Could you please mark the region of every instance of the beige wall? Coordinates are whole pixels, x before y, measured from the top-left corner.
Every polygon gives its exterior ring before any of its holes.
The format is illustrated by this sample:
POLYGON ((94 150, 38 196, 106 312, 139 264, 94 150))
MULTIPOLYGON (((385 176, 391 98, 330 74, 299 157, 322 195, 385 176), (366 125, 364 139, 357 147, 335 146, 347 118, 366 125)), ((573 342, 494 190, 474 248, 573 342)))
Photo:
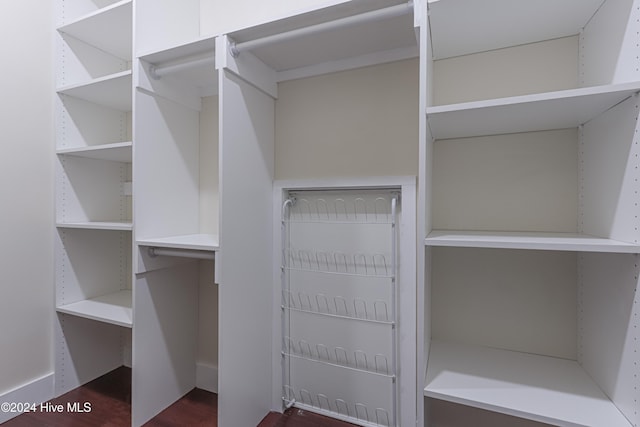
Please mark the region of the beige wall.
POLYGON ((578 59, 579 53, 577 36, 568 37, 508 48, 434 61, 434 69, 433 104, 437 105, 536 93, 574 88, 578 87, 578 59))
POLYGON ((418 60, 406 60, 398 62, 280 83, 279 96, 276 102, 276 179, 292 179, 337 177, 418 175, 418 60))
POLYGON ((0 336, 0 395, 52 372, 53 266, 53 101, 52 30, 53 2, 37 0, 0 2, 0 26, 4 35, 0 40, 0 47, 3 57, 0 91, 3 95, 3 101, 0 105, 3 153, 0 157, 0 193, 2 197, 0 229, 0 323, 3 327, 0 336))

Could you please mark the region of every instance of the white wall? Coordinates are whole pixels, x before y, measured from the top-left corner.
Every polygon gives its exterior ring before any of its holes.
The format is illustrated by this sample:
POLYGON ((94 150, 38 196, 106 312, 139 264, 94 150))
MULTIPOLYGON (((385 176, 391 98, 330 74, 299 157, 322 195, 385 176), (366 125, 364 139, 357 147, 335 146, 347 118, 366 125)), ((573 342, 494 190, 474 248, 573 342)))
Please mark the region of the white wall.
POLYGON ((578 61, 579 57, 578 36, 573 36, 519 46, 439 60, 434 62, 433 103, 438 105, 536 93, 574 88, 578 87, 578 61))
POLYGON ((1 200, 0 245, 0 324, 0 342, 0 395, 50 373, 52 369, 53 269, 53 163, 53 43, 52 38, 53 16, 53 2, 37 0, 0 2, 0 26, 2 33, 0 48, 4 58, 0 92, 4 95, 0 107, 3 153, 0 157, 0 190, 1 200))

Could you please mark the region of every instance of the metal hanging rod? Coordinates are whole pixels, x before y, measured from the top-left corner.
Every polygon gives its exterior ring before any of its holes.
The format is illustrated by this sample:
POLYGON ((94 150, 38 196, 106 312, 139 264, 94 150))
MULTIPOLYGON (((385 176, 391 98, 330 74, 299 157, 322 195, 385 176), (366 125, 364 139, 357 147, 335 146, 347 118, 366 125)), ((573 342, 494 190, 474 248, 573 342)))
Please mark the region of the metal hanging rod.
POLYGON ((178 257, 198 259, 209 260, 215 260, 215 252, 204 251, 202 250, 180 249, 169 248, 149 247, 148 249, 148 253, 151 258, 154 258, 158 256, 163 256, 178 257))
POLYGON ((230 44, 230 52, 232 56, 237 57, 241 52, 250 51, 254 49, 268 45, 318 33, 325 32, 359 24, 378 21, 405 15, 411 13, 413 9, 413 0, 409 2, 339 19, 305 27, 248 41, 230 44))
POLYGON ((179 63, 157 66, 151 65, 149 70, 151 78, 158 80, 162 77, 171 74, 202 66, 211 65, 215 64, 215 56, 212 55, 201 58, 193 59, 189 59, 179 63))

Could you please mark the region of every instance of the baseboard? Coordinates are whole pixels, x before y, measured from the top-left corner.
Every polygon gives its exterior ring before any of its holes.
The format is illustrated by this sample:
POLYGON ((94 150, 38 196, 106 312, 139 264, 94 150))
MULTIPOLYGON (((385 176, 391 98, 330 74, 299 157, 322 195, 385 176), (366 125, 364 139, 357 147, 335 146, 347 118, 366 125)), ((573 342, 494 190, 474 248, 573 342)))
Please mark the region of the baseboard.
MULTIPOLYGON (((18 409, 20 405, 26 403, 40 405, 40 403, 46 402, 54 397, 54 374, 51 373, 22 386, 1 395, 0 396, 0 403, 9 403, 10 405, 15 403, 18 408, 8 408, 11 409, 18 409)), ((1 424, 19 415, 20 413, 3 410, 0 411, 0 424, 1 424)))
POLYGON ((196 372, 196 387, 210 392, 217 393, 218 391, 218 366, 202 363, 197 363, 196 372))

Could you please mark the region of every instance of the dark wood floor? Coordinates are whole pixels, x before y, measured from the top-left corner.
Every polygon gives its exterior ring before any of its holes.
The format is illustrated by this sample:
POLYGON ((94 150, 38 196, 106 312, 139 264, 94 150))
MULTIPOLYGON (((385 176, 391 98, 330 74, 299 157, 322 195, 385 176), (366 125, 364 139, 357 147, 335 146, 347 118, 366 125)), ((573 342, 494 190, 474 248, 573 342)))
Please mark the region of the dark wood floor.
MULTIPOLYGON (((61 413, 41 411, 39 406, 37 411, 25 413, 2 424, 3 427, 126 427, 131 425, 131 372, 129 368, 121 367, 87 384, 48 402, 53 407, 62 404, 64 409, 61 413), (82 413, 74 413, 67 411, 67 403, 77 403, 82 407, 85 402, 90 404, 90 411, 82 413)), ((195 389, 148 422, 144 427, 217 427, 217 395, 200 389, 195 389)), ((283 414, 273 413, 268 414, 258 427, 354 427, 349 424, 297 409, 290 409, 283 414)))

